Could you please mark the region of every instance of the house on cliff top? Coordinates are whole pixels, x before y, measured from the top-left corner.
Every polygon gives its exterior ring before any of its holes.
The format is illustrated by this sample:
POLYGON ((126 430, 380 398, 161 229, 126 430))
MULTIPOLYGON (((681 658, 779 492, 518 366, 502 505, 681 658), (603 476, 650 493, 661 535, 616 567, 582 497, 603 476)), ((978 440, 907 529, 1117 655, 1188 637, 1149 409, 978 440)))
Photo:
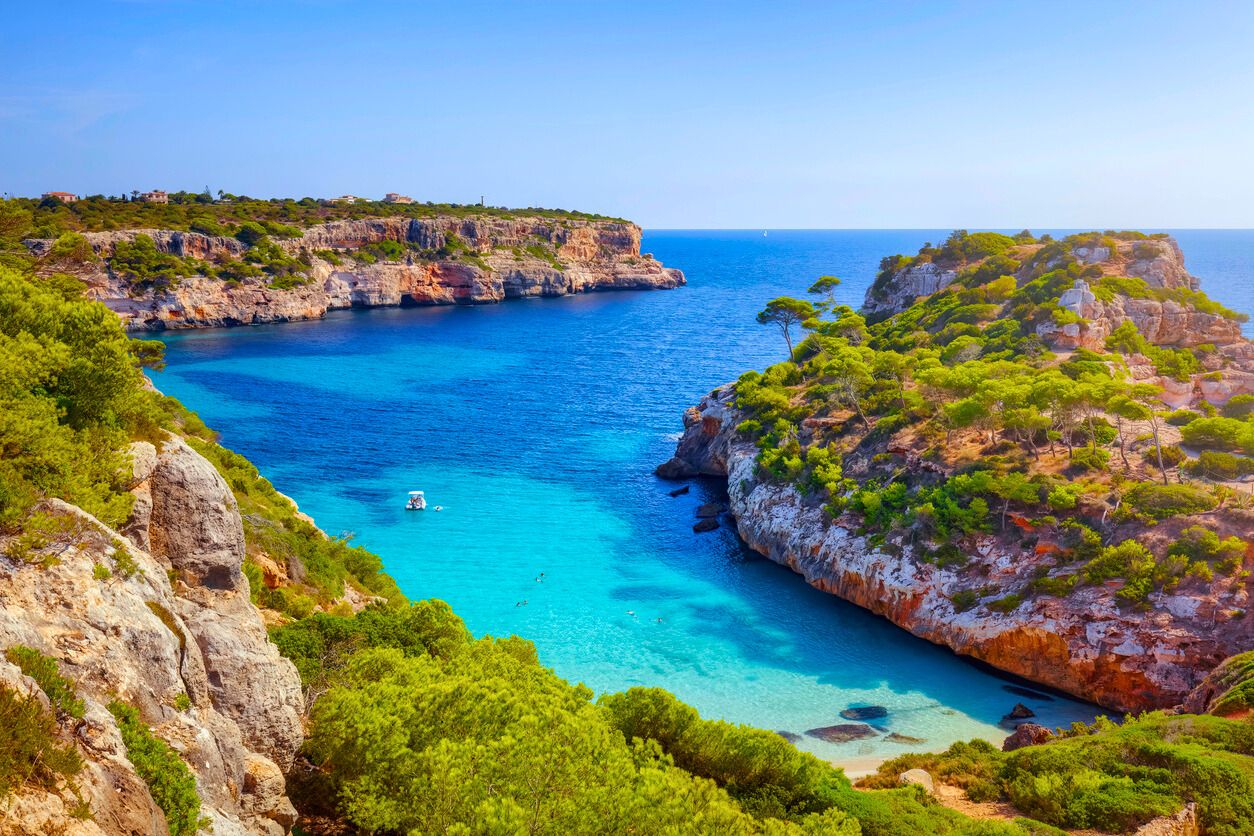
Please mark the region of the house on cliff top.
POLYGON ((77 195, 72 193, 60 191, 52 191, 41 194, 41 199, 48 199, 50 198, 59 200, 64 203, 71 203, 75 202, 79 199, 77 195))
POLYGON ((162 204, 167 204, 169 201, 167 192, 162 190, 153 190, 141 193, 139 196, 140 200, 147 203, 162 204))
POLYGON ((415 202, 413 198, 396 193, 387 193, 384 198, 384 203, 395 204, 411 204, 415 202))

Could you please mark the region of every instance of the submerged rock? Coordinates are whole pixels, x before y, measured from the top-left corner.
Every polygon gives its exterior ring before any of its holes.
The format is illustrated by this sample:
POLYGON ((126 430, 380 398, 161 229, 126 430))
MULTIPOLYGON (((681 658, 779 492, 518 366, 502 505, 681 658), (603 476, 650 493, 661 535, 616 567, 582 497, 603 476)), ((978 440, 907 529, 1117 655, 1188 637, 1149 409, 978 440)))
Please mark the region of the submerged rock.
POLYGON ((839 712, 839 716, 845 719, 852 720, 868 720, 884 718, 888 715, 888 711, 885 707, 874 705, 869 706, 853 706, 839 712))
POLYGON ((927 742, 925 738, 916 737, 895 732, 887 735, 885 739, 890 742, 905 744, 921 744, 927 742))
POLYGON ((676 497, 689 493, 690 489, 690 485, 686 485, 682 487, 669 492, 669 496, 676 497))
POLYGON ((693 531, 697 533, 703 533, 715 530, 720 527, 717 518, 705 518, 698 521, 693 527, 693 531))
POLYGON ((705 503, 696 508, 696 516, 700 518, 714 518, 724 511, 724 506, 718 503, 705 503))
POLYGON ((877 736, 877 732, 869 725, 862 723, 850 723, 814 728, 806 731, 805 735, 833 743, 842 743, 877 736))
POLYGON ((790 743, 795 744, 801 741, 801 736, 795 733, 783 730, 776 730, 775 733, 790 743))

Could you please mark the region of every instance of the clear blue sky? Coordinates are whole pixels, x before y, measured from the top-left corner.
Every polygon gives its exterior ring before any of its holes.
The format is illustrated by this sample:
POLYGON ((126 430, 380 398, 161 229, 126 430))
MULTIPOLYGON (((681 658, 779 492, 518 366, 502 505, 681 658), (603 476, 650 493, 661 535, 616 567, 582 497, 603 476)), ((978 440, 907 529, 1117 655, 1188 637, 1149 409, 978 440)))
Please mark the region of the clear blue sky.
POLYGON ((0 192, 28 195, 50 190, 111 193, 150 188, 220 189, 260 196, 408 193, 420 199, 576 208, 625 215, 651 227, 1254 227, 1254 4, 1246 2, 936 3, 640 2, 104 2, 11 3, 0 38, 0 192))

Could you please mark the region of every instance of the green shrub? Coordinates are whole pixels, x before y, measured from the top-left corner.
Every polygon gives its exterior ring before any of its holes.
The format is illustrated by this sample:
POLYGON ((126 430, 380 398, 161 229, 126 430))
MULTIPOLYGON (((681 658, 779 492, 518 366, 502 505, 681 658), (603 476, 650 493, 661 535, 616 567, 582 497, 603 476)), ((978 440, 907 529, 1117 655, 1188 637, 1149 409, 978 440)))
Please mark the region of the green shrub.
POLYGON ((20 645, 16 645, 6 650, 5 655, 8 661, 18 666, 22 673, 34 679, 57 711, 75 719, 83 719, 85 706, 82 700, 77 697, 76 688, 73 682, 60 675, 58 663, 53 659, 32 648, 20 645))
POLYGON ((1133 487, 1127 495, 1127 501, 1136 510, 1154 519, 1161 520, 1172 516, 1193 514, 1211 510, 1217 505, 1217 501, 1211 493, 1189 485, 1179 484, 1164 485, 1155 483, 1140 483, 1133 487))
POLYGON ((964 589, 956 592, 950 596, 950 600, 954 607, 956 612, 964 612, 969 610, 976 606, 980 600, 980 596, 977 591, 970 589, 964 589))
POLYGON ((1071 458, 1072 464, 1089 471, 1101 472, 1107 468, 1110 457, 1110 451, 1100 448, 1081 447, 1072 451, 1071 458))
POLYGON ((1184 468, 1192 475, 1222 481, 1234 480, 1254 472, 1254 459, 1225 452, 1206 450, 1199 452, 1198 458, 1187 463, 1184 468))
POLYGON ((1197 419, 1181 429, 1182 443, 1196 448, 1254 454, 1254 422, 1227 417, 1209 417, 1197 419))
POLYGON ((1220 410, 1222 416, 1230 418, 1248 420, 1254 413, 1254 394, 1238 394, 1229 399, 1220 410))
POLYGON ((132 241, 120 241, 115 244, 113 254, 108 262, 110 270, 117 275, 139 286, 153 288, 160 291, 176 287, 180 278, 195 275, 198 271, 193 263, 178 256, 161 252, 150 235, 136 234, 132 241))
POLYGON ((1238 713, 1254 709, 1254 650, 1231 657, 1212 673, 1211 678, 1216 687, 1216 694, 1211 700, 1209 712, 1219 716, 1238 713))
POLYGON ((171 836, 193 836, 202 825, 200 813, 201 805, 193 775, 176 751, 163 741, 156 737, 140 717, 136 709, 116 699, 107 706, 117 721, 127 755, 139 777, 145 781, 154 800, 164 813, 171 836))
POLYGON ((1093 733, 1011 752, 1002 775, 1009 798, 1022 812, 1057 826, 1094 828, 1109 832, 1130 832, 1153 817, 1175 812, 1187 801, 1197 801, 1204 833, 1232 836, 1250 832, 1245 828, 1254 818, 1254 788, 1251 784, 1248 756, 1254 752, 1254 727, 1212 717, 1187 715, 1171 717, 1155 713, 1093 733))
POLYGON ((82 759, 73 745, 59 743, 57 724, 35 696, 23 695, 8 687, 0 686, 0 754, 0 801, 27 783, 48 790, 55 790, 62 779, 70 779, 82 769, 82 759))
POLYGON ((102 305, 81 299, 81 289, 0 269, 0 368, 9 372, 0 376, 0 461, 0 530, 16 531, 34 502, 41 496, 57 496, 83 508, 112 527, 125 521, 135 498, 128 492, 124 471, 130 472, 120 452, 130 438, 154 438, 163 420, 154 395, 144 389, 135 342, 129 340, 116 315, 102 305))
POLYGON ((1018 593, 1013 593, 988 603, 986 606, 991 610, 1002 613, 1009 613, 1016 609, 1023 603, 1024 599, 1023 595, 1018 593))
POLYGON ((1169 556, 1180 555, 1192 561, 1200 561, 1210 564, 1216 564, 1222 573, 1230 574, 1240 567, 1249 546, 1247 542, 1234 535, 1221 540, 1215 532, 1200 526, 1192 526, 1182 531, 1179 538, 1169 546, 1167 552, 1169 556))
POLYGON ((1180 427, 1185 426, 1198 418, 1202 417, 1199 413, 1188 409, 1177 409, 1167 414, 1164 420, 1171 425, 1180 427))

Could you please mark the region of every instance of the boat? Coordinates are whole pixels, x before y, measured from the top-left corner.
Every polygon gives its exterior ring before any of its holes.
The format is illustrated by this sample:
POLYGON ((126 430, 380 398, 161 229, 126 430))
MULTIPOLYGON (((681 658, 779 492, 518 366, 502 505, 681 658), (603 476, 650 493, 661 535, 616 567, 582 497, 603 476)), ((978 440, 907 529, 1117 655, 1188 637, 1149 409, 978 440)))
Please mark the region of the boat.
POLYGON ((405 507, 408 510, 424 510, 426 507, 426 502, 424 492, 420 490, 409 491, 409 497, 405 507))
POLYGON ((762 234, 764 238, 765 237, 768 237, 768 233, 765 229, 762 234))

